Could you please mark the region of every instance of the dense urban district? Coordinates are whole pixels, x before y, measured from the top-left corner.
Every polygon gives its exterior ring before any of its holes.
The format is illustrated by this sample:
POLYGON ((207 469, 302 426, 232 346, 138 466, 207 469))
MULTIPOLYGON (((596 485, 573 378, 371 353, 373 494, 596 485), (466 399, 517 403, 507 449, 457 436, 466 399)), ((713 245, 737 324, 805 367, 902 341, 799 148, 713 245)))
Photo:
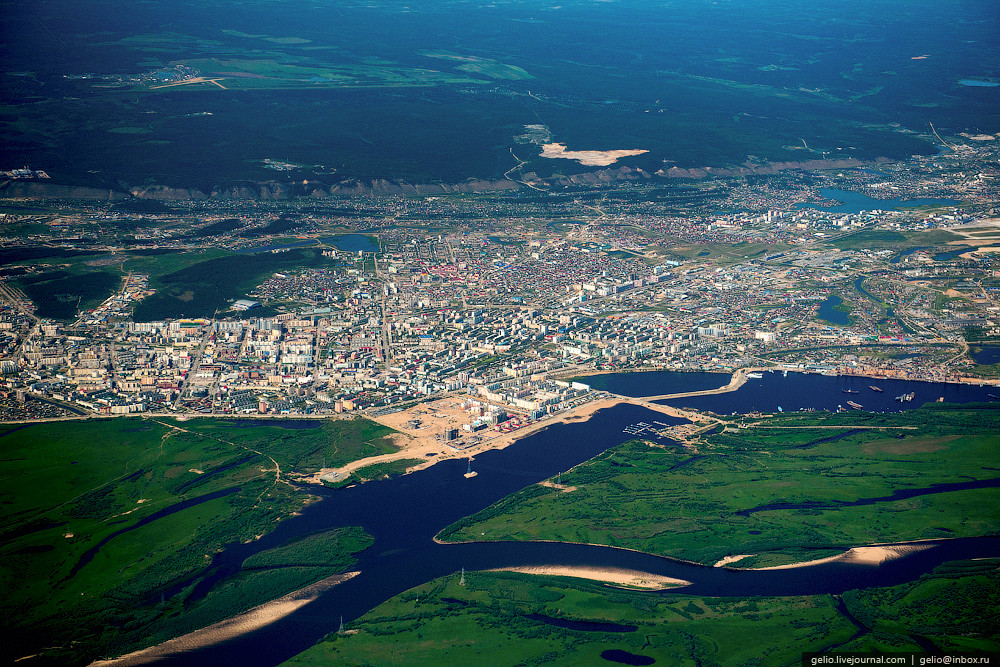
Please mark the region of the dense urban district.
MULTIPOLYGON (((2 203, 1 418, 12 421, 77 414, 164 413, 310 415, 363 411, 385 415, 417 400, 460 393, 465 416, 435 436, 456 442, 484 429, 510 430, 594 398, 588 384, 564 381, 598 371, 660 369, 730 372, 765 368, 955 382, 995 382, 1000 372, 990 341, 1000 341, 1000 200, 1000 141, 991 135, 948 136, 939 155, 849 168, 690 178, 684 183, 640 172, 599 185, 517 183, 518 189, 480 193, 301 197, 284 199, 78 201, 7 198, 2 203)), ((4 172, 9 180, 45 177, 34 166, 4 172)))
MULTIPOLYGON (((945 136, 939 155, 848 166, 830 161, 772 169, 750 164, 745 173, 660 175, 619 167, 545 181, 526 178, 483 191, 339 194, 155 199, 118 193, 104 199, 24 198, 24 183, 46 190, 48 165, 8 166, 0 190, 0 409, 5 447, 3 614, 17 631, 7 653, 42 664, 87 664, 95 658, 126 655, 120 665, 221 643, 281 619, 322 595, 363 595, 371 616, 348 606, 347 624, 301 659, 307 662, 395 661, 398 652, 420 665, 426 648, 474 635, 442 663, 469 664, 473 652, 524 648, 527 658, 554 659, 552 640, 526 642, 524 613, 619 621, 660 627, 664 618, 734 618, 759 646, 758 610, 778 610, 764 664, 791 664, 804 648, 845 646, 863 618, 885 618, 897 589, 839 599, 834 593, 719 603, 671 597, 653 607, 645 590, 577 588, 519 573, 471 573, 451 583, 427 568, 433 616, 457 601, 468 626, 441 626, 442 642, 426 644, 425 607, 410 609, 411 593, 386 602, 363 581, 387 578, 395 543, 363 562, 369 546, 387 538, 370 508, 341 525, 340 516, 359 489, 333 490, 462 457, 463 483, 477 476, 472 459, 560 419, 567 425, 623 400, 588 375, 648 370, 719 372, 719 383, 677 397, 728 389, 767 371, 1000 385, 1000 136, 945 136), (560 607, 507 607, 509 633, 474 608, 500 590, 560 607), (344 504, 324 515, 316 501, 335 492, 344 504)), ((800 412, 732 417, 680 410, 647 395, 629 402, 673 416, 654 433, 678 444, 675 450, 643 443, 653 425, 625 422, 582 443, 608 455, 573 469, 585 450, 563 452, 566 472, 486 509, 491 497, 447 491, 447 506, 463 501, 441 539, 544 539, 615 545, 710 565, 784 566, 874 543, 994 533, 992 459, 996 429, 992 403, 966 409, 944 403, 896 415, 867 413, 852 400, 837 414, 800 412), (757 518, 714 520, 764 509, 777 499, 810 508, 763 531, 757 518), (902 484, 931 490, 918 511, 892 505, 902 484), (867 504, 884 501, 889 510, 826 519, 820 508, 867 504), (831 464, 802 463, 815 454, 831 464)), ((936 631, 914 621, 851 647, 913 647, 913 636, 933 635, 941 647, 995 649, 995 631, 980 610, 995 608, 994 576, 972 561, 935 577, 961 577, 968 605, 931 581, 935 618, 974 617, 978 634, 969 640, 966 621, 936 631)), ((674 632, 615 637, 613 646, 702 661, 691 636, 720 655, 737 655, 706 626, 694 622, 674 632)), ((567 664, 590 663, 612 645, 563 635, 567 664)), ((251 664, 278 664, 323 638, 296 630, 293 642, 251 664)), ((524 485, 522 473, 504 479, 494 471, 471 482, 500 498, 524 485)), ((413 503, 415 526, 434 527, 440 506, 389 500, 392 513, 413 503)), ((871 380, 872 392, 896 384, 871 380)))

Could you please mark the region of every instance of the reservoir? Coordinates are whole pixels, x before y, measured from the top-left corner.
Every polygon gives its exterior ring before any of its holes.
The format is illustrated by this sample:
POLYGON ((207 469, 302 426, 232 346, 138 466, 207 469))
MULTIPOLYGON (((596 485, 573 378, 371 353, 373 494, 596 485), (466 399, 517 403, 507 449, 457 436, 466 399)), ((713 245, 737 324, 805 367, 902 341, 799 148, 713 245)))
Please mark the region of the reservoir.
POLYGON ((937 205, 952 206, 960 204, 957 200, 942 198, 932 198, 903 200, 903 198, 885 199, 874 199, 858 192, 827 188, 821 188, 819 191, 821 196, 826 199, 841 202, 841 204, 833 206, 823 206, 811 203, 797 203, 795 208, 804 209, 808 208, 835 213, 860 213, 873 210, 891 210, 896 208, 937 205))
MULTIPOLYGON (((386 599, 436 577, 495 567, 546 564, 608 566, 641 570, 694 582, 678 592, 702 595, 786 595, 841 592, 855 588, 896 584, 914 579, 947 559, 1000 555, 1000 537, 945 540, 937 546, 874 568, 840 562, 780 571, 743 571, 707 567, 611 547, 539 542, 483 542, 464 544, 437 544, 432 539, 442 528, 520 489, 553 476, 632 437, 622 429, 639 421, 679 424, 679 420, 626 403, 596 412, 589 421, 554 424, 501 450, 478 454, 471 465, 477 476, 466 479, 467 460, 450 460, 399 478, 337 490, 308 487, 324 500, 304 508, 299 515, 282 521, 273 532, 250 544, 232 544, 213 557, 211 582, 236 572, 245 558, 260 551, 282 545, 290 539, 343 526, 360 525, 374 537, 374 545, 357 556, 361 574, 321 594, 319 598, 272 625, 220 645, 197 650, 172 660, 176 664, 222 664, 275 665, 294 656, 337 628, 341 615, 348 624, 386 599)), ((843 400, 842 388, 855 387, 868 393, 853 397, 862 403, 892 409, 912 408, 942 396, 957 402, 988 400, 987 389, 963 385, 837 377, 798 373, 764 373, 762 379, 751 379, 737 392, 670 401, 677 405, 694 405, 717 412, 748 411, 783 403, 786 410, 797 407, 833 408, 843 400), (897 404, 892 397, 912 390, 914 401, 897 404), (871 383, 885 388, 880 395, 867 388, 871 383)), ((638 394, 657 395, 728 384, 729 374, 660 372, 593 376, 590 383, 629 388, 638 394)))

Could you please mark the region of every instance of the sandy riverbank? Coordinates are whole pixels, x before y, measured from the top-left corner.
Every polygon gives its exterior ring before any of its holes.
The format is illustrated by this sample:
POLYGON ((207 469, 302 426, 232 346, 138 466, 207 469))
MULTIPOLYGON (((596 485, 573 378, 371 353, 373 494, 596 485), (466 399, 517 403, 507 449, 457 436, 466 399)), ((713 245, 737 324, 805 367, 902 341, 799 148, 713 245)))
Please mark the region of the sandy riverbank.
POLYGON ((489 571, 507 571, 541 575, 574 577, 604 582, 621 586, 651 590, 662 590, 675 587, 690 585, 689 581, 633 570, 619 568, 578 566, 550 565, 529 566, 499 568, 489 571))
POLYGON ((214 645, 263 628, 288 615, 315 600, 322 592, 359 574, 359 572, 350 572, 332 576, 220 622, 167 641, 160 644, 113 659, 92 662, 90 667, 125 667, 148 664, 173 656, 214 645))
MULTIPOLYGON (((400 435, 395 437, 395 444, 402 449, 394 453, 353 461, 340 468, 325 468, 303 480, 321 484, 323 479, 332 480, 342 480, 358 469, 375 464, 405 459, 422 459, 421 463, 408 468, 407 473, 429 467, 442 460, 455 459, 467 459, 485 451, 502 449, 521 439, 550 426, 561 423, 573 423, 586 420, 599 410, 627 402, 625 398, 608 398, 589 402, 549 418, 538 421, 510 433, 480 432, 481 441, 464 448, 455 447, 438 439, 439 430, 429 428, 409 429, 404 426, 413 415, 409 410, 384 416, 369 417, 374 421, 401 431, 400 435)), ((658 406, 666 414, 676 414, 677 409, 658 406)), ((424 411, 432 411, 436 409, 434 405, 421 404, 424 411)))

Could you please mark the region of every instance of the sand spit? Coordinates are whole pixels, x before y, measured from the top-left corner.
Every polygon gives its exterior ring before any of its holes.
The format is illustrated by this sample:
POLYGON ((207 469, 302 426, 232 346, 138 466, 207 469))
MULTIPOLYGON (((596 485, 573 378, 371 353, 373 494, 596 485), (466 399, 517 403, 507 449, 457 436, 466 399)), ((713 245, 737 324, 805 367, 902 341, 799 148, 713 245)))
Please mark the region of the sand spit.
POLYGON ((650 151, 643 149, 633 149, 602 151, 593 150, 583 151, 569 151, 565 145, 560 143, 547 143, 542 146, 543 150, 540 156, 546 158, 560 158, 574 160, 585 166, 609 166, 621 158, 644 154, 650 151))
POLYGON ((759 568, 750 568, 757 570, 776 570, 808 567, 830 562, 841 562, 877 566, 885 562, 897 559, 911 553, 931 548, 931 544, 906 543, 895 545, 877 545, 852 548, 845 552, 835 556, 803 562, 784 565, 759 568))
POLYGON ((489 571, 507 571, 541 575, 574 577, 604 582, 621 586, 654 590, 662 590, 675 587, 690 585, 689 581, 629 569, 580 566, 548 565, 497 568, 489 571))
POLYGON ((167 641, 152 647, 109 660, 102 660, 91 663, 91 667, 125 667, 148 664, 181 654, 230 640, 241 635, 258 630, 290 614, 313 601, 324 591, 361 573, 349 572, 332 576, 220 622, 167 641))

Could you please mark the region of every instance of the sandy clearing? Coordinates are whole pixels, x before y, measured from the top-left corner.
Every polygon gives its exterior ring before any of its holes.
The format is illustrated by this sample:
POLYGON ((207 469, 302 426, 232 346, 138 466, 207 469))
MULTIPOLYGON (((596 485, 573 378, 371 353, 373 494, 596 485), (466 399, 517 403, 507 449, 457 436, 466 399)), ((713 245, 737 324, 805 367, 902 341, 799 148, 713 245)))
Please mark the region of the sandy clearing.
POLYGON ((663 590, 669 588, 690 585, 688 581, 640 571, 620 568, 554 565, 539 565, 498 568, 489 571, 507 571, 541 575, 574 577, 604 582, 624 586, 642 588, 652 590, 663 590))
POLYGON ((578 489, 578 487, 561 484, 556 483, 549 480, 544 480, 546 481, 539 482, 539 485, 559 490, 562 492, 567 493, 574 491, 578 489))
POLYGON ((1000 246, 984 246, 976 249, 976 250, 961 254, 960 257, 966 259, 975 259, 974 255, 977 253, 985 253, 1000 252, 1000 246))
POLYGON ((735 555, 727 556, 715 563, 712 567, 723 567, 731 563, 739 561, 745 558, 751 557, 756 554, 743 554, 741 555, 735 555))
POLYGON ((543 145, 540 157, 549 158, 560 158, 574 160, 585 166, 609 166, 621 158, 644 154, 650 151, 643 149, 630 149, 603 151, 592 150, 582 151, 569 151, 565 145, 560 143, 548 143, 543 145))
POLYGON ((220 622, 167 641, 160 644, 113 659, 94 661, 90 667, 124 667, 153 663, 169 657, 217 644, 265 627, 315 600, 322 592, 359 574, 359 572, 350 572, 332 576, 220 622))

